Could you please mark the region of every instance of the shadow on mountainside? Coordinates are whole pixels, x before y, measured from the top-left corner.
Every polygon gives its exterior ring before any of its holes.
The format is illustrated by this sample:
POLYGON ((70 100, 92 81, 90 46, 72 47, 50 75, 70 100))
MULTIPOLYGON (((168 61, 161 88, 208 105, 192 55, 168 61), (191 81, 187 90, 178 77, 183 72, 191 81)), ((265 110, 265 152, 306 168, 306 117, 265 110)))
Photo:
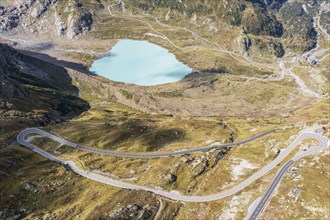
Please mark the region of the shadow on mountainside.
POLYGON ((89 75, 95 75, 89 71, 83 64, 67 61, 58 59, 47 54, 39 52, 27 50, 20 49, 19 52, 27 56, 28 57, 32 57, 37 59, 42 60, 48 63, 55 64, 53 65, 59 66, 70 69, 89 75))
POLYGON ((25 53, 21 53, 9 46, 0 44, 0 77, 1 81, 0 90, 0 119, 13 121, 18 120, 25 120, 36 121, 36 125, 44 125, 67 120, 77 116, 90 108, 89 104, 78 96, 79 92, 78 88, 72 85, 72 79, 65 68, 35 57, 30 56, 25 53))

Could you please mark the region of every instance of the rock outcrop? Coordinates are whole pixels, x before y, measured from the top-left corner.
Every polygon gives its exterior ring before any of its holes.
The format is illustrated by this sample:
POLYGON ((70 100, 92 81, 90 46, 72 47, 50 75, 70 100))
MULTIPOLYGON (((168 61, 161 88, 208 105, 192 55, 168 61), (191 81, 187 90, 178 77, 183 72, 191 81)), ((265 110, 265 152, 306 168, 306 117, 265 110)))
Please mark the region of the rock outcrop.
MULTIPOLYGON (((147 11, 156 11, 163 8, 166 10, 171 9, 171 15, 176 13, 182 17, 187 17, 191 23, 201 25, 217 34, 218 30, 223 28, 223 23, 241 28, 250 38, 265 39, 265 43, 269 42, 269 38, 277 39, 283 46, 282 48, 278 42, 275 46, 273 55, 281 58, 284 54, 284 50, 290 50, 303 52, 315 47, 317 34, 313 25, 313 18, 318 17, 322 7, 324 9, 320 17, 321 26, 323 25, 325 29, 330 29, 327 20, 330 14, 326 8, 327 1, 323 0, 317 1, 312 0, 300 1, 274 0, 232 0, 210 1, 189 1, 185 0, 179 1, 171 1, 159 0, 157 1, 140 1, 132 2, 133 5, 147 11), (218 20, 218 23, 214 22, 211 24, 206 21, 210 19, 214 21, 218 20), (206 26, 212 26, 212 30, 211 28, 206 26)), ((246 42, 243 42, 245 50, 248 49, 246 42)))
POLYGON ((110 220, 111 219, 131 219, 144 220, 151 219, 152 213, 153 215, 152 210, 156 207, 151 207, 148 205, 142 207, 142 206, 135 204, 131 204, 133 205, 129 205, 126 207, 121 207, 121 208, 110 212, 108 216, 110 220))
POLYGON ((169 184, 174 184, 172 183, 176 182, 177 178, 177 176, 171 173, 169 173, 168 176, 169 184))
POLYGON ((25 31, 35 33, 46 33, 48 34, 53 33, 61 36, 66 35, 70 40, 79 35, 82 35, 91 30, 93 23, 93 14, 85 8, 79 3, 74 0, 70 0, 64 3, 64 2, 56 0, 26 0, 17 6, 0 7, 0 33, 9 31, 19 27, 23 28, 25 31))
POLYGON ((68 38, 70 38, 71 39, 80 34, 83 34, 89 31, 91 28, 93 21, 93 17, 91 13, 87 11, 83 11, 77 14, 70 14, 67 21, 68 30, 67 33, 68 38))
POLYGON ((315 26, 313 16, 312 12, 306 12, 303 8, 303 4, 299 2, 286 3, 280 10, 279 13, 283 22, 286 27, 286 31, 284 33, 283 37, 289 40, 288 47, 293 50, 306 51, 312 49, 317 43, 317 33, 314 26, 315 26))

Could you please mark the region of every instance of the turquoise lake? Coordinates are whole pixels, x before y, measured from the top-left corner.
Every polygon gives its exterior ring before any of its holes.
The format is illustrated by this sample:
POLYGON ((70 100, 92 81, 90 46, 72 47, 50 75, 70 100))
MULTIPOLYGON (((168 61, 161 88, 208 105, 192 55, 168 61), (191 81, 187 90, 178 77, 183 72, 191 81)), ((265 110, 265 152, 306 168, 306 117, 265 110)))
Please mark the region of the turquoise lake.
POLYGON ((129 40, 120 40, 112 49, 109 56, 97 60, 91 65, 90 72, 107 78, 114 81, 128 83, 133 83, 139 85, 143 85, 147 86, 168 83, 178 81, 188 74, 192 72, 192 69, 177 60, 174 55, 167 50, 157 45, 147 41, 129 40))

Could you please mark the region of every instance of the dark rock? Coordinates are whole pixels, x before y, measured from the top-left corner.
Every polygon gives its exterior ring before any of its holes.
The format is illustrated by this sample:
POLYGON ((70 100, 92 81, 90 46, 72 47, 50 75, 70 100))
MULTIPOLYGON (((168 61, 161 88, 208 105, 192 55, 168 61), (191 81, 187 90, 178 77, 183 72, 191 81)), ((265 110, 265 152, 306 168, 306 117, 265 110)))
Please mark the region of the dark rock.
POLYGON ((244 51, 248 51, 251 46, 252 46, 252 42, 251 42, 250 38, 249 38, 246 36, 244 36, 242 40, 242 44, 243 48, 244 51))
POLYGON ((5 208, 0 210, 0 219, 8 219, 12 220, 21 219, 22 217, 21 218, 21 213, 18 211, 14 209, 11 209, 5 208))
POLYGON ((177 178, 177 176, 173 174, 169 173, 171 174, 168 174, 169 184, 174 184, 172 183, 176 182, 177 178))
POLYGON ((91 30, 91 29, 93 22, 93 17, 91 13, 87 11, 84 11, 77 16, 72 16, 68 18, 68 23, 70 24, 68 28, 68 32, 67 34, 70 39, 71 37, 71 39, 80 34, 86 33, 87 31, 91 30))
POLYGON ((12 194, 9 196, 12 201, 17 201, 19 199, 16 197, 17 196, 12 194))
POLYGON ((255 7, 253 13, 246 14, 243 20, 242 21, 243 28, 245 32, 246 33, 250 33, 256 35, 267 35, 276 37, 280 37, 282 36, 284 31, 282 23, 279 22, 276 17, 272 14, 267 13, 267 11, 263 9, 256 7, 255 7))
POLYGON ((5 172, 0 170, 0 177, 9 177, 9 174, 5 172))
POLYGON ((24 189, 30 191, 34 191, 35 190, 35 186, 31 183, 27 183, 24 187, 24 189))
POLYGON ((317 33, 314 27, 313 22, 313 16, 310 14, 308 14, 303 10, 301 2, 291 2, 293 3, 288 3, 283 6, 279 12, 279 14, 284 23, 286 27, 286 30, 283 37, 289 40, 289 44, 288 48, 295 50, 306 51, 311 49, 316 46, 317 40, 317 33))
POLYGON ((189 163, 193 161, 193 158, 191 158, 183 157, 182 159, 183 163, 189 163))
POLYGON ((252 2, 252 3, 260 5, 261 7, 275 9, 275 8, 279 8, 288 0, 246 0, 244 1, 252 2))
POLYGON ((228 141, 229 143, 233 143, 235 139, 235 133, 231 133, 229 137, 228 136, 228 141))
POLYGON ((142 208, 138 205, 135 204, 131 206, 128 206, 128 211, 132 212, 136 212, 142 208))
POLYGON ((203 164, 201 168, 199 170, 195 175, 195 177, 202 175, 206 170, 208 168, 209 164, 209 163, 207 159, 203 164))
POLYGON ((0 167, 7 169, 13 167, 17 165, 17 161, 16 163, 15 159, 5 159, 0 162, 0 167))
MULTIPOLYGON (((225 129, 229 128, 228 127, 227 123, 223 120, 222 119, 217 123, 225 129)), ((250 39, 249 38, 249 40, 250 40, 250 39)), ((252 43, 251 42, 251 44, 252 44, 252 43)))
POLYGON ((272 42, 272 47, 274 51, 274 55, 279 58, 280 58, 284 56, 285 52, 281 43, 279 42, 272 42))
POLYGON ((137 219, 140 220, 146 220, 151 217, 152 214, 151 211, 147 210, 143 210, 142 212, 137 219))
POLYGON ((58 0, 37 0, 38 2, 42 4, 42 5, 46 7, 54 4, 58 2, 58 0))
POLYGON ((117 211, 108 212, 110 213, 108 214, 110 219, 116 219, 119 215, 119 211, 115 210, 117 211))
POLYGON ((223 18, 227 23, 231 25, 238 26, 241 24, 242 20, 243 11, 245 10, 246 6, 246 5, 240 2, 231 1, 227 1, 226 4, 221 4, 219 10, 217 10, 218 14, 218 16, 223 18))
POLYGON ((220 151, 216 153, 215 158, 215 163, 216 163, 221 159, 225 157, 228 151, 227 149, 221 149, 220 151))
MULTIPOLYGON (((0 33, 3 32, 8 31, 17 27, 18 27, 21 21, 26 16, 30 16, 37 21, 53 6, 58 3, 58 0, 27 0, 20 5, 16 7, 12 7, 8 8, 0 7, 0 33)), ((63 35, 67 31, 67 36, 71 39, 78 35, 83 34, 90 30, 93 23, 93 15, 88 11, 82 7, 82 4, 77 4, 75 10, 73 10, 64 16, 67 21, 62 21, 59 14, 54 25, 56 26, 56 30, 59 35, 63 35)), ((39 28, 35 28, 35 32, 37 32, 39 28)))
POLYGON ((6 9, 4 7, 0 6, 0 16, 4 15, 6 13, 6 9))
POLYGON ((19 20, 20 22, 20 18, 17 14, 17 10, 12 11, 14 12, 8 12, 3 14, 0 18, 0 33, 6 31, 10 30, 18 26, 19 20), (7 14, 8 13, 8 16, 7 14))
POLYGON ((110 219, 142 219, 140 220, 148 219, 152 216, 152 212, 148 209, 150 209, 150 205, 146 205, 143 207, 139 205, 135 204, 131 205, 126 206, 128 207, 122 207, 109 213, 108 215, 110 219))

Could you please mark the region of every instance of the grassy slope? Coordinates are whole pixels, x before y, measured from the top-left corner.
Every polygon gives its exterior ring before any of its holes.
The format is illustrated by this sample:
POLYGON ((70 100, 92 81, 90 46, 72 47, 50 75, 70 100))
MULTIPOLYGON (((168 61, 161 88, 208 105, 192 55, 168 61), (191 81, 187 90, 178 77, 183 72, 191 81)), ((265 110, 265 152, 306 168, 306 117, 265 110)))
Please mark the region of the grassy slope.
MULTIPOLYGON (((120 178, 138 177, 137 184, 159 185, 166 189, 177 189, 184 192, 215 193, 231 182, 231 170, 228 166, 233 158, 247 159, 252 163, 261 166, 269 162, 274 155, 273 148, 282 147, 290 135, 295 135, 299 128, 299 123, 327 123, 329 104, 328 100, 315 103, 310 103, 303 108, 296 110, 288 103, 292 116, 288 117, 249 118, 241 117, 223 117, 231 130, 222 129, 217 123, 219 118, 184 118, 165 116, 152 116, 139 112, 118 104, 95 108, 75 119, 59 125, 50 125, 47 129, 66 138, 86 145, 122 151, 144 152, 157 150, 168 151, 199 146, 210 140, 225 140, 233 130, 238 141, 267 128, 288 125, 298 126, 251 144, 234 149, 227 153, 226 157, 216 164, 212 161, 216 152, 192 155, 195 161, 206 155, 211 162, 205 173, 198 177, 194 177, 203 165, 199 164, 194 169, 191 163, 183 164, 181 158, 169 158, 158 160, 136 160, 105 157, 62 147, 65 158, 73 158, 86 168, 94 167, 106 172, 110 172, 120 178), (167 179, 159 177, 168 173, 174 173, 179 177, 175 184, 169 185, 167 179), (276 140, 279 144, 273 147, 272 140, 276 140), (131 174, 130 170, 136 170, 136 175, 131 174)), ((0 206, 18 209, 26 207, 28 217, 33 218, 37 215, 45 217, 50 211, 60 218, 73 218, 80 215, 84 218, 106 217, 108 212, 117 208, 119 203, 123 206, 134 203, 141 205, 155 203, 159 198, 148 193, 123 190, 90 181, 77 176, 14 143, 10 147, 5 149, 1 161, 1 167, 7 174, 2 173, 0 184, 1 201, 0 206), (23 189, 29 181, 37 186, 38 193, 23 189), (6 168, 8 164, 7 158, 13 159, 15 163, 6 168), (23 202, 19 204, 15 198, 23 202)), ((240 65, 226 54, 213 52, 212 50, 196 48, 184 50, 176 50, 167 43, 156 39, 150 40, 171 49, 179 59, 199 70, 227 65, 232 73, 261 76, 270 73, 254 66, 249 67, 245 61, 240 61, 240 65)), ((226 208, 233 197, 207 204, 182 204, 165 200, 163 213, 166 218, 177 215, 179 219, 195 218, 204 219, 218 218, 223 208, 226 208)), ((265 103, 281 102, 282 93, 286 93, 294 87, 293 83, 288 83, 284 86, 281 82, 273 84, 239 81, 236 86, 245 83, 246 89, 238 89, 237 93, 248 98, 250 104, 260 103, 261 107, 265 103), (267 97, 256 99, 252 94, 254 88, 262 86, 265 90, 273 86, 275 94, 262 93, 267 97)), ((144 39, 144 33, 151 30, 139 22, 129 22, 114 18, 109 19, 105 16, 103 22, 112 22, 114 33, 110 31, 108 24, 90 34, 97 37, 121 38, 129 29, 132 38, 144 39), (120 25, 123 29, 122 32, 117 29, 120 25), (132 32, 133 25, 137 31, 132 32)), ((239 198, 249 198, 245 205, 238 205, 238 216, 243 217, 250 202, 258 195, 262 195, 276 171, 274 171, 247 189, 248 194, 238 193, 239 198)), ((1 146, 8 146, 21 128, 35 126, 28 120, 1 123, 1 146)), ((181 46, 203 44, 194 42, 191 36, 176 32, 176 29, 165 30, 157 26, 155 21, 150 21, 181 46)), ((98 99, 90 93, 103 93, 102 87, 96 91, 84 84, 85 88, 82 92, 85 99, 91 102, 103 101, 103 98, 98 99)), ((325 156, 317 167, 308 167, 308 174, 304 179, 304 183, 314 182, 313 175, 308 175, 313 171, 319 172, 324 164, 328 164, 328 156, 325 156)), ((311 195, 320 191, 316 188, 309 188, 308 195, 297 199, 298 204, 302 199, 313 202, 311 195)), ((300 211, 301 217, 319 218, 319 213, 312 214, 300 211)), ((319 185, 326 185, 327 178, 321 178, 319 185)), ((289 191, 291 186, 284 180, 283 184, 289 191)), ((220 103, 233 103, 231 98, 220 103)), ((236 182, 243 180, 248 175, 243 175, 236 182)), ((228 36, 223 41, 233 40, 228 36)), ((233 87, 225 91, 229 94, 233 87)), ((221 83, 215 84, 222 89, 221 83)), ((36 143, 41 144, 40 140, 36 139, 36 143)), ((302 210, 293 208, 294 212, 302 210)), ((208 36, 211 40, 215 36, 208 36)), ((227 81, 234 81, 231 77, 227 81)), ((211 48, 208 44, 205 48, 211 48)), ((323 201, 321 194, 319 199, 323 201)))
MULTIPOLYGON (((188 193, 197 192, 203 194, 215 193, 243 180, 253 172, 246 170, 244 175, 235 182, 231 181, 231 169, 229 165, 234 158, 242 158, 260 167, 268 163, 275 155, 274 149, 286 146, 288 137, 297 133, 298 128, 293 128, 286 131, 278 132, 253 143, 236 148, 227 153, 226 157, 214 165, 213 158, 216 152, 190 155, 195 161, 203 158, 203 154, 210 161, 210 165, 200 177, 194 175, 200 170, 201 164, 193 168, 192 163, 183 163, 181 157, 148 160, 138 159, 134 160, 101 156, 76 150, 64 150, 65 155, 60 156, 66 159, 73 159, 79 162, 86 169, 98 169, 104 172, 109 172, 118 178, 128 179, 136 176, 138 180, 130 180, 140 185, 147 184, 154 186, 160 186, 166 189, 176 189, 188 193), (161 177, 169 173, 174 173, 178 178, 176 183, 169 185, 166 177, 161 177), (131 174, 131 170, 135 170, 135 174, 131 174)), ((97 146, 109 149, 132 151, 153 151, 159 148, 138 148, 137 142, 144 143, 144 134, 139 132, 133 134, 110 148, 108 143, 104 145, 102 138, 112 141, 123 131, 127 130, 127 124, 136 123, 136 118, 150 123, 150 116, 117 104, 111 104, 107 106, 92 109, 78 118, 60 125, 48 126, 47 129, 66 138, 89 146, 93 143, 102 143, 97 146), (111 128, 116 128, 117 134, 112 132, 111 128), (108 128, 103 124, 112 123, 108 128)), ((74 214, 78 213, 87 216, 99 210, 103 216, 106 210, 115 209, 114 202, 107 201, 107 196, 116 195, 127 204, 132 204, 135 199, 125 199, 128 191, 122 190, 96 183, 76 176, 74 182, 81 187, 78 195, 72 195, 75 191, 67 194, 72 196, 72 203, 62 206, 64 202, 60 198, 62 194, 51 193, 52 197, 60 199, 53 208, 60 216, 72 207, 76 207, 74 214), (102 196, 99 200, 98 204, 90 203, 89 208, 82 210, 80 201, 89 201, 86 196, 97 195, 99 192, 102 196), (89 189, 83 188, 88 184, 93 184, 94 188, 89 189)), ((323 101, 314 105, 294 112, 294 116, 282 119, 276 118, 256 118, 252 119, 234 118, 223 118, 229 127, 227 135, 233 130, 238 140, 244 139, 267 128, 289 125, 297 125, 298 121, 322 122, 328 115, 329 102, 323 101), (251 130, 256 126, 258 130, 251 130)), ((186 148, 199 145, 207 140, 192 137, 204 137, 208 132, 210 139, 217 140, 218 134, 224 134, 222 139, 226 139, 226 131, 217 124, 218 119, 212 118, 186 120, 182 118, 174 118, 167 116, 159 116, 155 118, 152 131, 145 131, 149 133, 158 132, 157 124, 163 128, 174 123, 182 127, 186 134, 183 139, 177 140, 168 139, 169 145, 160 151, 175 151, 177 145, 182 146, 188 144, 186 148), (195 123, 199 129, 193 129, 190 123, 195 123), (221 129, 212 134, 215 126, 221 129), (205 120, 209 121, 207 126, 202 124, 205 120), (211 125, 213 120, 215 125, 211 125)), ((186 203, 180 208, 173 203, 168 203, 162 212, 166 213, 175 205, 178 215, 178 219, 191 218, 199 214, 202 219, 212 219, 221 214, 221 209, 217 208, 214 213, 216 207, 230 208, 231 201, 235 197, 230 197, 223 200, 202 204, 194 204, 186 203), (204 209, 204 215, 200 214, 204 209)), ((238 198, 247 199, 239 206, 238 216, 244 216, 249 203, 250 203, 268 187, 269 181, 276 173, 277 169, 255 183, 242 193, 237 193, 238 198)), ((44 167, 40 167, 41 171, 50 166, 58 166, 46 161, 37 155, 25 162, 32 163, 31 171, 40 163, 31 161, 43 161, 44 167)), ((320 166, 307 168, 312 171, 319 172, 327 162, 327 157, 321 157, 320 166)), ((157 197, 144 195, 142 192, 138 192, 139 196, 147 196, 149 204, 155 203, 157 197)), ((304 175, 304 182, 307 186, 313 180, 312 175, 304 175)), ((20 187, 33 180, 27 179, 20 179, 20 187)), ((32 155, 32 153, 15 147, 14 150, 25 154, 32 155)), ((312 198, 308 197, 299 197, 296 203, 303 199, 310 202, 312 198)), ((305 212, 301 216, 319 216, 319 213, 312 214, 305 212)), ((284 179, 282 185, 290 188, 290 183, 284 179)), ((49 175, 41 185, 51 180, 53 175, 49 175)), ((327 178, 321 178, 319 184, 326 184, 327 178)), ((318 190, 318 188, 309 188, 308 193, 313 194, 313 190, 318 190)), ((71 186, 67 184, 63 186, 63 190, 68 190, 71 186)), ((3 185, 12 180, 6 177, 3 185)), ((56 171, 53 176, 61 176, 56 171)), ((136 198, 134 192, 129 197, 136 198)), ((33 193, 25 195, 34 197, 33 193)), ((76 175, 65 172, 74 177, 76 175)), ((15 176, 19 174, 9 173, 15 176)), ((57 150, 62 151, 62 147, 57 150)), ((16 189, 12 189, 14 193, 16 189)))

